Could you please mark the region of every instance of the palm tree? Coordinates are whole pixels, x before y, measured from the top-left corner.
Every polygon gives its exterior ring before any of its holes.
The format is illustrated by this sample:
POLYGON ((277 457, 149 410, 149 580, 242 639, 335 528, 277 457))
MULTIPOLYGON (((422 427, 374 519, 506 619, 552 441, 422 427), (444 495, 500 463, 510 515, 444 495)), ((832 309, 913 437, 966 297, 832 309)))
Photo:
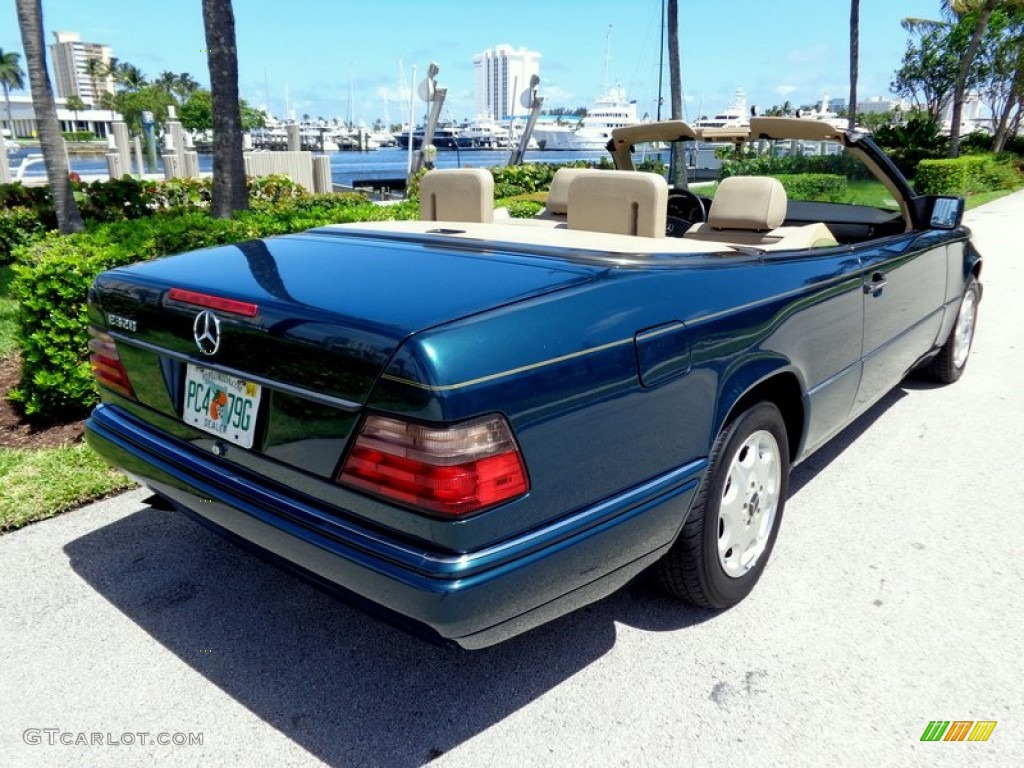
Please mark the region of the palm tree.
POLYGON ((172 95, 177 79, 177 75, 170 71, 162 71, 152 83, 162 88, 172 95))
MULTIPOLYGON (((681 74, 679 44, 678 0, 667 0, 667 43, 669 59, 671 106, 671 120, 681 120, 683 115, 681 74)), ((682 187, 686 187, 685 164, 680 143, 673 142, 670 163, 669 183, 682 187)))
POLYGON ((671 120, 681 120, 683 115, 682 104, 682 92, 679 41, 678 0, 668 0, 667 7, 667 28, 671 101, 671 120))
POLYGON ((16 0, 17 16, 25 54, 38 133, 60 233, 67 234, 84 231, 84 224, 72 194, 67 158, 61 135, 53 94, 46 65, 41 0, 16 0))
POLYGON ((179 103, 184 104, 194 93, 200 89, 200 84, 188 72, 183 72, 176 75, 175 81, 172 87, 172 93, 178 97, 179 103))
POLYGON ((20 90, 24 88, 24 72, 19 65, 20 54, 12 52, 6 52, 0 47, 0 85, 3 89, 6 106, 8 126, 11 132, 11 139, 15 138, 14 134, 13 121, 9 95, 9 89, 20 90))
POLYGON ((108 65, 102 59, 96 58, 88 58, 85 63, 85 70, 90 79, 92 88, 93 97, 92 101, 94 107, 100 103, 101 96, 99 88, 99 81, 105 79, 111 74, 108 65))
POLYGON ((856 125, 857 103, 857 83, 859 71, 859 0, 851 0, 850 31, 850 88, 848 104, 849 115, 848 120, 848 130, 853 131, 856 125))
POLYGON ((122 62, 112 66, 112 73, 116 82, 122 86, 125 90, 132 91, 136 91, 140 90, 148 84, 146 77, 138 67, 128 62, 122 62))
POLYGON ((231 0, 202 0, 202 4, 212 99, 213 135, 213 171, 212 214, 219 218, 230 218, 234 211, 247 209, 248 203, 243 154, 241 112, 238 88, 238 65, 234 17, 231 0))
MULTIPOLYGON (((966 97, 966 88, 967 80, 992 14, 1000 3, 1000 0, 942 0, 942 8, 947 15, 959 17, 976 12, 977 16, 968 48, 960 62, 960 67, 954 89, 950 133, 950 158, 959 156, 960 132, 963 105, 966 97)), ((1007 5, 1014 4, 1011 0, 1007 5)))

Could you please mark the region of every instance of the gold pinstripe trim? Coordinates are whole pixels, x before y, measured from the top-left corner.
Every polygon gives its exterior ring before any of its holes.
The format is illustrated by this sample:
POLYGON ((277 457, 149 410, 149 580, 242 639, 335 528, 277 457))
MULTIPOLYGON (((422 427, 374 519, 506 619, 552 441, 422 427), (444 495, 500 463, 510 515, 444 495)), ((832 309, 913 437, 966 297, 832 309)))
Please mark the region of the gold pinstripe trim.
MULTIPOLYGON (((430 385, 389 374, 383 374, 381 378, 389 381, 432 392, 446 392, 468 387, 595 353, 619 346, 634 343, 635 337, 629 337, 592 348, 507 370, 459 383, 444 385, 430 385)), ((793 289, 714 312, 680 323, 679 327, 691 329, 703 323, 717 319, 723 316, 808 292, 808 286, 800 286, 793 289)), ((814 293, 820 293, 829 290, 832 286, 848 282, 858 285, 862 283, 863 274, 867 272, 867 268, 858 268, 818 284, 814 293)), ((673 325, 664 329, 658 328, 651 331, 639 334, 639 338, 644 340, 679 329, 673 325)))
POLYGON ((437 392, 444 392, 472 386, 551 365, 597 353, 609 349, 633 343, 633 336, 577 352, 514 368, 455 384, 441 385, 429 385, 385 373, 381 378, 394 382, 420 389, 437 392))

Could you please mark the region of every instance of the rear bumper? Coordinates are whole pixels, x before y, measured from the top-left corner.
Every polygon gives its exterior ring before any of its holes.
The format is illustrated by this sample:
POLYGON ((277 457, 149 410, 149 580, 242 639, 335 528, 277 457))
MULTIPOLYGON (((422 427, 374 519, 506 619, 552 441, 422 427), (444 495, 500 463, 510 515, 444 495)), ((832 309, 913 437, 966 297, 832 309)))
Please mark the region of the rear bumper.
POLYGON ((706 462, 692 463, 517 538, 475 552, 451 553, 432 551, 321 508, 261 478, 226 471, 212 457, 180 441, 157 432, 113 406, 100 405, 86 424, 87 441, 100 455, 206 523, 337 590, 342 596, 391 620, 470 649, 492 645, 613 592, 666 551, 683 522, 706 462))

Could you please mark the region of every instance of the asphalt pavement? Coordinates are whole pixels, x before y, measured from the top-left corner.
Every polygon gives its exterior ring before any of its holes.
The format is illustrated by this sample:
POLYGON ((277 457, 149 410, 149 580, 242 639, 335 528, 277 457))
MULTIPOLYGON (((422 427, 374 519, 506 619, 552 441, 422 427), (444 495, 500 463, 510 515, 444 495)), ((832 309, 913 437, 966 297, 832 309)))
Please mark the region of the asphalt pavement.
POLYGON ((748 600, 720 615, 681 606, 639 581, 603 601, 494 648, 472 653, 431 646, 367 617, 216 537, 187 518, 147 506, 143 490, 128 493, 0 537, 0 766, 418 766, 433 760, 437 766, 1024 766, 1024 586, 1020 444, 1024 428, 1024 255, 1020 244, 1024 191, 967 214, 985 260, 978 334, 963 380, 946 388, 909 380, 796 471, 779 541, 763 578, 748 600), (996 721, 988 742, 921 742, 921 735, 932 721, 996 721))

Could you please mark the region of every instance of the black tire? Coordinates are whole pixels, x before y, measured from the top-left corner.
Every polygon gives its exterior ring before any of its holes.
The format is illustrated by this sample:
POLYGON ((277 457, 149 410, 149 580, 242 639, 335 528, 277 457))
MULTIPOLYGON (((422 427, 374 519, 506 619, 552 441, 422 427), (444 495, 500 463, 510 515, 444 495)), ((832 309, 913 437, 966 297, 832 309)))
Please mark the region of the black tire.
POLYGON ((786 427, 778 408, 772 403, 760 402, 734 418, 720 433, 712 449, 709 466, 688 518, 673 546, 655 566, 655 576, 669 593, 691 604, 718 609, 730 608, 748 595, 759 579, 769 558, 779 530, 788 490, 790 459, 786 427), (727 546, 738 535, 750 535, 755 523, 759 531, 753 532, 759 545, 744 550, 751 559, 748 565, 741 562, 743 555, 730 546, 721 554, 718 545, 727 546), (734 498, 738 483, 731 475, 741 476, 747 461, 753 461, 764 473, 756 472, 748 478, 747 493, 734 498), (774 509, 770 520, 764 520, 769 505, 761 506, 768 497, 774 509), (736 524, 738 514, 746 517, 746 528, 736 524), (728 491, 731 503, 723 504, 728 491))
POLYGON ((967 282, 957 314, 956 320, 938 355, 926 364, 923 369, 924 374, 932 380, 945 384, 953 383, 961 377, 966 367, 972 346, 977 317, 977 311, 980 298, 980 286, 976 278, 972 275, 967 282))

